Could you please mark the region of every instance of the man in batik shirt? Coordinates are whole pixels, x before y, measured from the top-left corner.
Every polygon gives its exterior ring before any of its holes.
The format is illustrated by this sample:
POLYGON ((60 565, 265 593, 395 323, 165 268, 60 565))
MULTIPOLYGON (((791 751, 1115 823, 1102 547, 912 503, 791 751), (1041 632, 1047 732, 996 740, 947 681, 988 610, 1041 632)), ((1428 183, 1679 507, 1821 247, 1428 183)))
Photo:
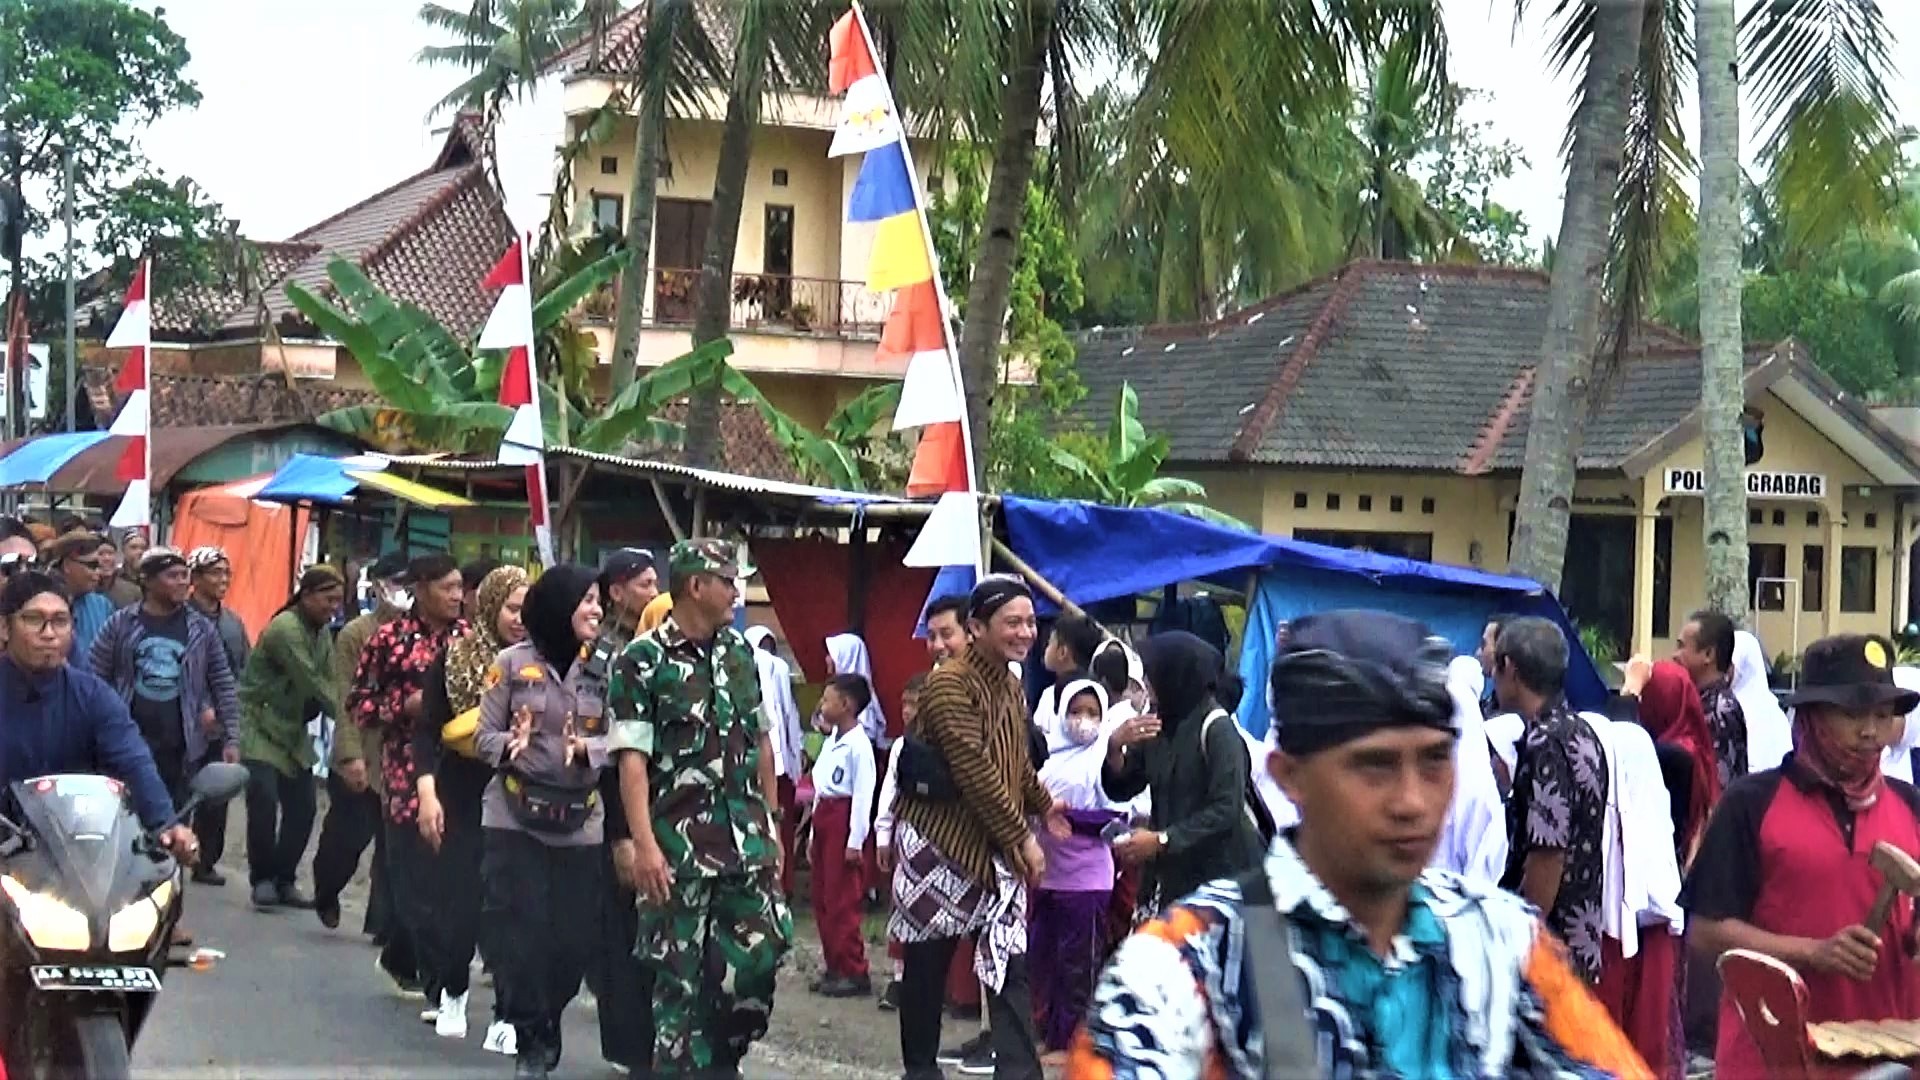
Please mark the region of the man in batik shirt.
POLYGON ((1689 672, 1698 691, 1713 739, 1721 791, 1749 772, 1747 724, 1744 713, 1733 691, 1731 675, 1736 644, 1736 628, 1731 619, 1717 611, 1705 610, 1694 613, 1679 634, 1673 659, 1689 672))
POLYGON ((669 557, 672 611, 659 626, 636 637, 614 663, 609 690, 610 748, 618 763, 622 799, 635 847, 634 874, 641 914, 637 955, 655 971, 653 1071, 661 1075, 734 1075, 751 1044, 766 1033, 777 969, 792 940, 792 918, 778 889, 779 847, 773 824, 778 800, 770 741, 760 719, 757 672, 750 647, 731 621, 739 580, 752 573, 729 542, 696 538, 675 545, 669 557))

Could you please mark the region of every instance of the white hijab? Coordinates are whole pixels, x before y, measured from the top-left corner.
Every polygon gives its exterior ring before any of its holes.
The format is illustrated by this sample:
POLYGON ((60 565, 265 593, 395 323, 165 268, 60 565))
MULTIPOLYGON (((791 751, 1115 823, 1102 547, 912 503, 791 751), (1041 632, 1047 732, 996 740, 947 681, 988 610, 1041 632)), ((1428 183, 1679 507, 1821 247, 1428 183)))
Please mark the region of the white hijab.
POLYGON ((1792 734, 1789 720, 1768 685, 1768 664, 1761 644, 1754 634, 1744 630, 1736 632, 1731 687, 1745 719, 1748 737, 1749 772, 1757 772, 1777 767, 1792 749, 1792 734))
POLYGON ((827 637, 825 644, 834 674, 857 674, 867 680, 872 696, 867 708, 860 714, 860 723, 874 745, 879 748, 887 744, 887 721, 880 704, 877 689, 873 689, 873 673, 868 647, 860 636, 848 632, 827 637))
MULTIPOLYGON (((1038 774, 1042 784, 1070 808, 1088 810, 1106 809, 1109 804, 1101 783, 1101 772, 1107 752, 1107 732, 1103 722, 1094 738, 1086 744, 1067 743, 1063 748, 1052 750, 1038 774)), ((1083 693, 1093 693, 1099 703, 1103 719, 1110 708, 1107 692, 1094 680, 1080 679, 1067 685, 1060 696, 1061 728, 1065 727, 1065 715, 1074 697, 1083 693)))
POLYGON ((1459 655, 1449 664, 1447 686, 1453 705, 1453 721, 1458 734, 1455 757, 1456 785, 1433 864, 1465 876, 1496 885, 1504 872, 1508 847, 1504 809, 1494 772, 1480 702, 1485 677, 1476 658, 1459 655))
POLYGON ((797 706, 792 691, 791 668, 783 658, 760 646, 775 635, 765 626, 754 626, 745 631, 744 636, 751 647, 761 693, 761 714, 774 751, 780 775, 796 780, 803 769, 803 734, 797 706))

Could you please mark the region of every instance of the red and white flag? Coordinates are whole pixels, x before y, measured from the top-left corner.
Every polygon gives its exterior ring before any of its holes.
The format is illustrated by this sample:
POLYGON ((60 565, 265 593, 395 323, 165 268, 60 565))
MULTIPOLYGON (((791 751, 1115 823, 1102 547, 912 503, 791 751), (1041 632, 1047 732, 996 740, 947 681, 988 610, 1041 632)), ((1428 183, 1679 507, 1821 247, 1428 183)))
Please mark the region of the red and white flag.
POLYGON ((551 567, 555 563, 549 514, 544 452, 544 438, 533 359, 535 347, 529 265, 524 238, 517 238, 483 282, 484 289, 500 289, 500 294, 479 339, 479 348, 507 350, 507 361, 500 381, 499 403, 515 410, 496 457, 501 464, 525 466, 531 522, 543 566, 551 567))
POLYGON ((107 348, 124 348, 130 351, 113 387, 128 398, 108 430, 111 435, 127 438, 115 475, 127 485, 123 498, 108 524, 119 529, 151 526, 151 409, 150 405, 152 326, 149 298, 150 264, 143 259, 128 290, 124 312, 106 341, 107 348))

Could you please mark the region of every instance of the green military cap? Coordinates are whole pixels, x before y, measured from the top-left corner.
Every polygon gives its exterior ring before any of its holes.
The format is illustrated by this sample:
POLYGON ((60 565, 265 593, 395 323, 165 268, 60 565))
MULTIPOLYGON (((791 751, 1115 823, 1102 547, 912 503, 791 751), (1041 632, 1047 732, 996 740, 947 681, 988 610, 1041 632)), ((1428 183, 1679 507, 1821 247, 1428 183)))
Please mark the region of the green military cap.
POLYGON ((675 580, 687 575, 708 574, 729 579, 748 577, 755 573, 755 568, 747 561, 734 543, 716 538, 695 538, 678 542, 672 547, 669 558, 669 571, 675 580))

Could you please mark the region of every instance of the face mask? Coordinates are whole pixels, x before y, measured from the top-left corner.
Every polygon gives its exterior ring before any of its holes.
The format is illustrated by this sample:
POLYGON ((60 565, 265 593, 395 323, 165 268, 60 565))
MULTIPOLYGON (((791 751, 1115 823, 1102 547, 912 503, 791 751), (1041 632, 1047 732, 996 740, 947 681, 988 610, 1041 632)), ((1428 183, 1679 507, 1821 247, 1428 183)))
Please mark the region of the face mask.
POLYGON ((384 599, 387 604, 399 611, 404 612, 410 611, 413 605, 414 597, 409 589, 401 587, 384 590, 384 599))
POLYGON ((1074 746, 1085 746, 1093 742, 1099 733, 1100 719, 1081 716, 1069 716, 1064 726, 1064 732, 1074 746))

